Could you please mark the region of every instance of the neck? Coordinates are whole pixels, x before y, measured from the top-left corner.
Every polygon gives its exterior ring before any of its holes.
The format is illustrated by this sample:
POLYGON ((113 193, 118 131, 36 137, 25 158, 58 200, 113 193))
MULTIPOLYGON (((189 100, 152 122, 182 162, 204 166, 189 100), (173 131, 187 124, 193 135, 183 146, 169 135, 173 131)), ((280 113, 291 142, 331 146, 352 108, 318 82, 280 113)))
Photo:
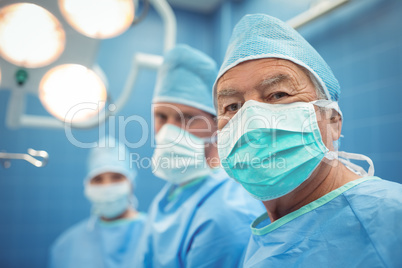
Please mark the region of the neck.
POLYGON ((323 160, 310 177, 298 187, 290 193, 277 199, 267 201, 263 201, 271 221, 272 222, 316 200, 334 190, 351 181, 358 179, 360 177, 348 169, 338 160, 323 160))
POLYGON ((216 168, 220 166, 220 163, 219 156, 216 143, 210 143, 205 145, 205 153, 206 161, 210 168, 216 168))
POLYGON ((101 217, 102 220, 106 222, 116 221, 117 220, 124 219, 128 219, 135 218, 136 217, 138 213, 134 208, 130 207, 122 214, 121 215, 114 218, 109 218, 101 217))

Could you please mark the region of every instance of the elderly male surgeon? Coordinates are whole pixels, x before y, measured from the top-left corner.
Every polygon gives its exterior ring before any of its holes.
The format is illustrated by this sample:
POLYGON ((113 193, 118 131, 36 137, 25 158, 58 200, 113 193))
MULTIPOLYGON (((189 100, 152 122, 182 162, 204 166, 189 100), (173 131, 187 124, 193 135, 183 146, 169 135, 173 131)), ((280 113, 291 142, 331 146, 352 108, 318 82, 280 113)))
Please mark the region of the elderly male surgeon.
POLYGON ((212 86, 217 74, 216 63, 205 54, 186 45, 178 45, 166 54, 159 75, 153 99, 153 106, 156 146, 153 158, 153 173, 168 182, 152 202, 149 213, 149 222, 146 233, 146 245, 135 260, 140 262, 132 267, 237 267, 251 235, 249 227, 253 219, 264 211, 261 203, 254 199, 238 184, 231 180, 220 166, 214 135, 216 134, 215 111, 212 100, 212 86))
POLYGON ((278 19, 262 14, 246 15, 235 27, 225 58, 214 87, 214 93, 218 114, 218 149, 222 164, 229 175, 237 181, 253 196, 264 203, 267 211, 252 223, 252 235, 244 261, 244 267, 402 267, 402 185, 373 177, 374 169, 371 162, 366 156, 341 152, 337 152, 336 143, 341 134, 342 114, 337 103, 340 92, 340 87, 330 68, 316 51, 294 30, 278 19), (344 158, 368 161, 371 166, 368 172, 344 158))
POLYGON ((132 256, 137 250, 140 238, 143 231, 146 219, 145 215, 136 211, 136 200, 133 194, 133 186, 136 173, 130 166, 128 149, 123 145, 113 138, 101 138, 97 147, 91 149, 88 160, 88 173, 84 181, 85 195, 92 204, 92 213, 91 217, 75 225, 62 234, 56 241, 51 249, 50 262, 50 268, 76 268, 123 267, 131 264, 132 256))

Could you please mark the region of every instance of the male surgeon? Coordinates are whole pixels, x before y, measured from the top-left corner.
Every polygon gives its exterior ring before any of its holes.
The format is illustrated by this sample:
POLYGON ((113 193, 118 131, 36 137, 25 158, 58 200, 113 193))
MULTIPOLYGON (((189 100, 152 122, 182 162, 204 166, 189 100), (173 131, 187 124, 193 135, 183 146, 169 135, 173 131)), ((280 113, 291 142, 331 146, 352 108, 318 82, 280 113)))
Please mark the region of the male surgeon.
POLYGON ((252 236, 245 256, 244 267, 402 267, 402 185, 374 177, 374 168, 370 159, 365 156, 337 151, 337 141, 340 137, 343 117, 337 102, 340 94, 340 87, 330 68, 317 52, 292 28, 276 18, 261 14, 246 15, 235 27, 225 57, 214 86, 214 94, 218 115, 218 151, 224 169, 252 195, 265 204, 266 212, 252 223, 252 236), (371 164, 368 172, 347 159, 366 160, 371 164))
POLYGON ((210 57, 186 45, 178 45, 165 55, 164 62, 159 73, 153 100, 153 106, 156 146, 153 157, 153 171, 156 176, 168 182, 151 204, 147 229, 145 252, 140 252, 141 258, 134 258, 141 262, 133 267, 237 267, 251 235, 249 226, 254 218, 263 212, 263 207, 246 192, 240 185, 231 180, 220 166, 216 144, 216 132, 215 111, 212 101, 212 86, 217 74, 216 64, 210 57))
POLYGON ((135 207, 137 202, 133 194, 133 189, 136 172, 130 168, 129 153, 125 145, 111 137, 99 139, 98 146, 90 150, 88 165, 88 173, 84 181, 85 195, 92 204, 92 216, 70 228, 58 238, 51 249, 50 258, 50 268, 98 268, 102 267, 115 268, 127 266, 131 263, 133 254, 137 251, 140 238, 143 231, 146 219, 145 215, 136 211, 135 207))

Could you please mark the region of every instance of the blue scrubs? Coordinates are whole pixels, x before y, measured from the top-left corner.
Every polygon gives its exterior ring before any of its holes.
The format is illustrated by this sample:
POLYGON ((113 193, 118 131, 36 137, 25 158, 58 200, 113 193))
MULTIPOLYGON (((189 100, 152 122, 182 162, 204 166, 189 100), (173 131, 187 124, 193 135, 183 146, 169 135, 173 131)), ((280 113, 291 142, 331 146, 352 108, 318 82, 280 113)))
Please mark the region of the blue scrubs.
POLYGON ((251 235, 250 226, 251 222, 265 210, 262 203, 252 198, 240 185, 229 178, 223 170, 218 170, 211 175, 191 182, 185 186, 178 187, 168 183, 155 198, 150 208, 146 234, 144 251, 139 252, 139 257, 134 258, 138 261, 133 267, 220 267, 237 267, 251 235))
POLYGON ((50 257, 50 268, 100 268, 105 267, 109 268, 127 266, 132 259, 132 256, 137 249, 141 235, 143 231, 146 220, 146 216, 140 212, 136 218, 118 220, 111 222, 105 222, 100 220, 96 220, 92 230, 89 226, 89 220, 85 220, 72 227, 60 236, 56 241, 51 250, 50 257))
POLYGON ((377 267, 402 267, 402 185, 380 179, 376 177, 366 177, 350 182, 300 209, 285 216, 270 224, 266 212, 252 224, 252 236, 247 250, 244 263, 244 267, 377 267))

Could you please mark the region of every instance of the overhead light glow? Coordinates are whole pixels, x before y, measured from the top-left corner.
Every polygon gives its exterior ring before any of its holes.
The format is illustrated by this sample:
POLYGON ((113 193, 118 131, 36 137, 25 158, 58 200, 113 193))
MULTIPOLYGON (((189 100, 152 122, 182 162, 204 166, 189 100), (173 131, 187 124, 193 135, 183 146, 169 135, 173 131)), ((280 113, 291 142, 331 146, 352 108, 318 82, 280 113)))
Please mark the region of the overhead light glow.
POLYGON ((39 92, 39 97, 43 105, 50 114, 61 120, 69 123, 80 122, 84 121, 98 114, 104 108, 107 96, 106 88, 104 83, 100 77, 93 71, 81 65, 75 64, 66 64, 57 66, 53 68, 45 74, 40 83, 39 92))
POLYGON ((16 65, 31 68, 43 67, 53 62, 60 56, 64 49, 65 43, 65 33, 60 23, 55 16, 45 9, 35 4, 23 3, 18 3, 5 6, 0 11, 0 55, 8 61, 16 65))
POLYGON ((71 26, 79 32, 89 37, 102 39, 114 37, 121 34, 129 28, 134 19, 134 7, 133 0, 59 0, 59 5, 61 12, 71 26))

